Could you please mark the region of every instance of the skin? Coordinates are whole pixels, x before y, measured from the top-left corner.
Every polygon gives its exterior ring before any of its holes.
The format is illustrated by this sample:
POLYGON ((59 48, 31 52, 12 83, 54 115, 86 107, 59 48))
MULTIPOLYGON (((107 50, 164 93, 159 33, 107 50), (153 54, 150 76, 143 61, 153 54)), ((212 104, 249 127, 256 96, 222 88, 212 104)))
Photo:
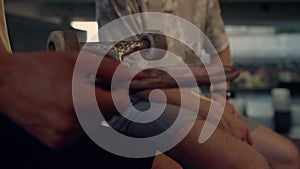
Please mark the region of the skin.
POLYGON ((300 167, 300 159, 299 152, 297 148, 291 141, 269 129, 265 128, 265 127, 260 125, 252 132, 251 133, 252 136, 254 141, 253 147, 264 156, 272 167, 272 168, 277 169, 299 169, 300 167))
POLYGON ((153 162, 152 169, 183 169, 180 165, 168 156, 164 154, 159 154, 158 156, 157 154, 153 162))
MULTIPOLYGON (((222 118, 220 122, 219 127, 225 131, 229 134, 239 139, 248 143, 248 144, 252 144, 252 139, 248 129, 246 125, 236 116, 237 114, 235 109, 230 103, 225 100, 224 96, 216 94, 216 98, 209 98, 202 96, 193 94, 188 91, 184 90, 180 90, 176 88, 171 89, 163 89, 164 92, 167 98, 167 103, 175 105, 182 106, 191 110, 198 113, 199 116, 206 118, 210 109, 210 106, 219 106, 220 111, 223 109, 217 104, 225 101, 225 105, 222 118), (189 98, 188 100, 182 100, 177 96, 181 96, 181 92, 189 98), (194 109, 193 104, 198 101, 200 105, 199 109, 194 109), (214 99, 220 99, 215 101, 214 99)), ((227 47, 217 55, 211 57, 211 62, 215 64, 231 65, 231 60, 229 47, 227 47)), ((143 98, 148 98, 150 91, 140 92, 139 96, 143 98)), ((227 87, 226 83, 218 84, 214 85, 215 88, 219 88, 226 89, 227 87)), ((155 101, 165 101, 159 98, 161 97, 154 97, 155 101)))
MULTIPOLYGON (((189 133, 181 142, 167 153, 171 157, 177 161, 183 168, 194 169, 202 168, 219 169, 225 169, 229 168, 234 169, 268 169, 270 168, 267 162, 262 155, 255 150, 248 144, 244 142, 229 135, 223 131, 218 128, 209 139, 203 144, 199 144, 198 140, 200 132, 204 124, 204 120, 197 120, 192 129, 189 133)), ((183 127, 178 133, 179 136, 182 131, 186 130, 183 127)))
MULTIPOLYGON (((281 168, 290 169, 300 169, 300 159, 298 150, 292 142, 286 138, 260 125, 255 130, 251 132, 251 139, 253 144, 253 148, 263 155, 266 159, 271 167, 275 169, 283 169, 281 168)), ((228 46, 226 49, 220 52, 218 56, 212 56, 212 62, 216 63, 219 57, 223 65, 232 65, 230 50, 228 46)), ((228 101, 227 104, 231 104, 228 101)), ((235 108, 232 106, 233 110, 235 108)))
MULTIPOLYGON (((246 125, 236 116, 238 113, 233 106, 226 100, 223 116, 219 126, 217 130, 211 138, 205 144, 201 145, 199 149, 200 153, 196 153, 197 146, 193 145, 193 134, 195 134, 194 130, 199 130, 203 125, 203 121, 197 121, 189 136, 175 148, 168 153, 174 159, 178 161, 185 168, 192 168, 198 165, 205 166, 211 168, 215 167, 215 163, 220 164, 220 163, 214 160, 219 159, 221 161, 230 161, 233 163, 222 163, 223 166, 217 166, 216 168, 268 168, 279 169, 283 168, 292 169, 299 169, 299 154, 297 148, 289 140, 267 128, 260 125, 255 130, 250 133, 249 132, 246 125), (242 141, 249 144, 248 145, 237 143, 232 145, 236 149, 244 149, 236 152, 232 149, 228 150, 226 149, 231 142, 237 142, 242 141), (219 147, 226 156, 224 157, 214 153, 221 151, 209 146, 210 144, 214 144, 219 147), (183 152, 182 151, 190 148, 195 151, 188 153, 184 153, 184 156, 180 156, 183 152), (226 137, 226 143, 221 139, 213 140, 217 137, 226 137), (202 152, 205 152, 212 155, 201 156, 202 152), (204 159, 207 157, 216 157, 203 160, 197 160, 198 159, 204 159), (251 163, 251 158, 257 158, 256 160, 252 159, 255 164, 251 163), (235 155, 233 155, 238 152, 243 152, 235 155), (197 161, 198 161, 202 164, 197 164, 197 161), (229 137, 228 135, 233 136, 235 137, 229 137), (197 125, 199 128, 195 129, 197 125), (181 148, 183 150, 178 152, 181 148)), ((223 65, 231 65, 231 60, 229 47, 228 47, 216 56, 211 56, 212 62, 220 64, 219 59, 223 65)), ((198 101, 199 99, 201 106, 198 113, 203 117, 206 117, 209 107, 213 101, 199 95, 198 101)), ((164 91, 168 97, 168 101, 172 104, 176 104, 180 103, 179 97, 174 95, 174 93, 181 94, 175 89, 169 89, 164 91)), ((159 169, 163 167, 163 165, 159 165, 165 158, 160 155, 156 157, 153 169, 159 169)), ((185 103, 184 100, 182 106, 189 108, 193 103, 191 100, 197 101, 195 94, 189 98, 194 98, 185 103)), ((228 85, 224 83, 222 84, 218 84, 213 87, 217 88, 226 89, 228 85)), ((218 95, 218 97, 213 98, 209 96, 210 99, 225 99, 223 95, 218 95)), ((144 93, 143 97, 148 96, 144 93)), ((183 94, 187 94, 184 91, 183 94)))
MULTIPOLYGON (((174 148, 169 155, 180 162, 180 161, 184 161, 180 164, 188 168, 192 168, 197 165, 194 161, 200 161, 196 159, 192 160, 189 157, 198 157, 205 160, 206 156, 201 156, 201 151, 208 147, 204 146, 216 142, 222 149, 223 157, 213 153, 218 150, 209 149, 208 153, 212 153, 212 155, 206 157, 214 157, 223 159, 221 160, 234 160, 239 159, 240 161, 235 164, 244 164, 241 168, 260 168, 258 167, 279 169, 283 168, 292 169, 299 169, 300 158, 297 148, 289 140, 278 134, 262 126, 258 126, 255 130, 250 133, 245 124, 235 116, 238 114, 233 106, 226 100, 223 116, 219 126, 213 137, 199 148, 200 157, 194 150, 191 156, 187 156, 186 152, 184 157, 178 156, 183 152, 178 152, 178 148, 174 148), (236 148, 246 149, 238 151, 244 153, 234 156, 229 155, 231 159, 227 159, 228 153, 232 150, 226 150, 226 147, 230 144, 223 145, 223 140, 214 140, 214 137, 222 137, 225 135, 230 135, 235 137, 226 138, 234 142, 232 139, 236 139, 248 143, 248 145, 237 144, 231 145, 236 148), (255 167, 244 159, 249 159, 250 156, 250 159, 254 157, 258 159, 253 162, 260 162, 257 167, 255 167), (184 158, 187 158, 188 163, 185 162, 184 158), (247 146, 252 144, 252 147, 247 146)), ((220 52, 218 56, 212 56, 212 63, 221 63, 217 60, 220 59, 223 65, 231 65, 231 60, 229 46, 224 51, 220 52)), ((206 117, 209 106, 213 101, 200 96, 201 107, 200 107, 198 112, 202 117, 206 117)), ((175 89, 171 89, 165 90, 168 100, 172 104, 177 104, 181 101, 175 95, 180 93, 175 89)), ((180 143, 177 147, 185 147, 181 149, 189 149, 190 142, 193 142, 192 137, 188 137, 186 144, 180 143)), ((207 167, 212 168, 215 162, 210 159, 206 159, 211 163, 199 164, 207 167)), ((223 83, 215 85, 216 88, 226 89, 228 85, 223 83)), ((182 106, 189 108, 193 102, 189 98, 189 102, 185 103, 184 100, 182 106)), ((217 95, 217 97, 209 98, 214 100, 221 99, 226 99, 221 95, 217 95)), ((198 122, 199 128, 201 128, 203 122, 198 122)), ((231 164, 221 163, 226 166, 231 164)), ((193 149, 197 147, 197 145, 193 145, 193 149)), ((191 98, 196 98, 196 95, 191 98)), ((142 97, 146 97, 146 93, 145 95, 142 97)), ((158 155, 157 159, 160 159, 158 155)), ((161 160, 155 160, 158 162, 161 160)), ((233 154, 235 153, 232 149, 233 154)))
MULTIPOLYGON (((79 124, 73 107, 72 96, 72 79, 74 66, 78 52, 37 52, 35 53, 14 53, 16 54, 1 53, 0 73, 2 78, 0 80, 0 109, 3 114, 11 119, 17 124, 49 147, 56 148, 66 145, 76 140, 82 136, 83 132, 79 124)), ((128 99, 127 91, 121 88, 112 92, 104 90, 100 88, 95 88, 95 92, 99 106, 106 117, 110 117, 117 112, 110 95, 114 92, 124 99, 122 107, 125 109, 127 108, 128 99)), ((109 75, 119 64, 119 62, 111 59, 104 59, 103 62, 110 66, 102 67, 97 75, 100 79, 104 74, 109 75)), ((82 94, 84 98, 85 90, 94 86, 86 81, 86 75, 90 73, 88 68, 83 68, 82 73, 73 75, 79 81, 82 86, 82 94)), ((88 57, 102 57, 93 55, 89 53, 83 53, 88 57)), ((88 102, 87 102, 83 106, 89 108, 88 102)), ((124 74, 129 70, 124 67, 124 74)), ((126 75, 120 77, 126 79, 126 75)))
MULTIPOLYGON (((180 94, 180 90, 176 88, 172 89, 165 89, 163 90, 167 99, 168 104, 174 104, 172 105, 182 106, 193 111, 194 112, 198 113, 199 116, 206 118, 210 109, 210 106, 218 106, 220 111, 222 110, 222 107, 216 102, 212 100, 202 96, 194 94, 192 94, 188 91, 184 90, 180 94), (198 101, 200 105, 199 109, 194 109, 193 103, 194 104, 198 101), (189 99, 183 100, 180 99, 181 94, 182 94, 186 95, 189 99)), ((253 144, 247 127, 241 120, 237 118, 235 110, 233 106, 228 103, 226 103, 222 117, 220 122, 218 128, 221 129, 230 135, 236 138, 246 142, 249 144, 253 144)), ((139 96, 143 98, 147 98, 149 94, 150 91, 144 91, 146 92, 139 93, 139 96)), ((155 101, 160 102, 165 100, 161 100, 159 95, 157 96, 153 93, 152 97, 155 101)))
MULTIPOLYGON (((71 94, 71 81, 77 52, 41 52, 39 53, 13 54, 13 55, 2 53, 3 59, 0 72, 1 76, 0 99, 1 112, 13 120, 27 131, 50 147, 56 148, 70 143, 78 139, 83 133, 79 125, 74 112, 71 94)), ((196 142, 199 135, 199 130, 203 127, 204 121, 197 121, 191 132, 186 139, 172 150, 167 153, 185 167, 193 168, 203 166, 208 166, 214 168, 220 168, 209 163, 203 163, 196 159, 190 162, 192 157, 209 157, 205 154, 197 153, 195 150, 212 153, 209 156, 217 158, 214 160, 225 160, 224 166, 228 166, 231 168, 242 168, 243 163, 256 168, 267 168, 266 163, 259 153, 251 149, 243 142, 220 129, 215 132, 208 142, 201 144, 196 142), (248 155, 242 161, 240 158, 240 151, 250 154, 251 158, 247 159, 248 155), (219 148, 223 149, 222 154, 218 153, 219 148), (238 151, 233 151, 230 147, 234 147, 238 151), (255 163, 250 163, 251 160, 255 160, 255 163)), ((101 109, 104 112, 106 117, 110 117, 117 112, 111 99, 111 92, 96 87, 95 91, 101 109)), ((119 63, 111 60, 104 60, 110 64, 106 64, 97 75, 97 78, 107 78, 109 75, 119 63)), ((94 87, 84 79, 86 75, 91 72, 88 67, 76 76, 82 81, 83 95, 85 88, 94 87)), ((112 92, 117 92, 120 96, 127 95, 126 91, 119 89, 112 92)), ((126 79, 127 68, 124 68, 124 75, 119 77, 126 79)), ((124 110, 127 106, 127 101, 124 101, 124 110)), ((89 107, 87 102, 84 106, 89 107)), ((87 57, 92 55, 86 53, 87 57)), ((215 164, 213 160, 211 163, 215 164)))

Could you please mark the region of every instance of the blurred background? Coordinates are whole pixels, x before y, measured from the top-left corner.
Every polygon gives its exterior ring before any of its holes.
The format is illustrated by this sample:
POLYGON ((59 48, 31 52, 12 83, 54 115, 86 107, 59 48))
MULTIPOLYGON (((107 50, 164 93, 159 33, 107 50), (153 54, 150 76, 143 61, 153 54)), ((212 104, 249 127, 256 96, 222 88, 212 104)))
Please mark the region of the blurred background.
MULTIPOLYGON (((292 138, 300 138, 300 11, 300 0, 220 0, 221 7, 224 20, 229 37, 234 66, 238 68, 241 72, 241 76, 231 84, 231 90, 233 94, 231 100, 236 106, 239 112, 244 114, 272 129, 292 138)), ((95 34, 98 27, 96 20, 96 13, 95 6, 102 1, 100 0, 7 0, 5 5, 8 25, 13 50, 19 52, 42 50, 46 50, 46 43, 49 33, 54 30, 72 30, 76 31, 81 41, 85 41, 95 34)))

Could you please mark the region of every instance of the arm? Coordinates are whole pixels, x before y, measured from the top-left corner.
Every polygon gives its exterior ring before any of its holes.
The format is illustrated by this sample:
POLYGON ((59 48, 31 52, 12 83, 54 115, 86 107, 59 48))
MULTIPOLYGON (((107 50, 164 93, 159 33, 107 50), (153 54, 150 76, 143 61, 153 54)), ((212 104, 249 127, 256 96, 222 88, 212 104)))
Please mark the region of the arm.
MULTIPOLYGON (((243 135, 247 136, 244 138, 249 144, 253 144, 253 142, 250 134, 246 125, 236 117, 238 113, 235 109, 234 106, 227 101, 225 96, 222 94, 214 93, 214 96, 210 95, 209 96, 211 99, 219 101, 221 100, 225 100, 225 107, 227 107, 227 108, 232 110, 230 111, 224 111, 224 113, 233 113, 234 116, 233 117, 237 124, 239 124, 241 132, 246 133, 243 135)), ((221 64, 225 66, 232 66, 232 62, 230 52, 229 46, 228 45, 225 49, 218 53, 218 55, 212 55, 211 58, 211 62, 217 64, 221 64)), ((226 83, 222 83, 216 84, 211 87, 211 90, 218 89, 224 90, 225 95, 227 90, 228 91, 229 86, 229 82, 226 83)))
MULTIPOLYGON (((226 66, 231 66, 232 64, 230 52, 229 46, 227 46, 227 47, 216 55, 212 55, 211 58, 211 63, 214 64, 221 65, 219 64, 226 66)), ((211 90, 224 90, 224 92, 225 94, 229 87, 229 82, 225 83, 213 84, 215 85, 211 86, 211 90)))
MULTIPOLYGON (((215 50, 212 49, 208 46, 204 46, 204 48, 211 56, 211 63, 213 64, 230 66, 232 65, 231 61, 231 57, 229 47, 229 43, 227 35, 225 31, 223 19, 222 19, 220 6, 218 0, 210 0, 212 1, 207 1, 207 17, 205 22, 206 26, 204 31, 208 38, 211 42, 215 50)), ((228 89, 228 84, 224 83, 220 83, 213 86, 214 89, 224 89, 224 90, 228 89)))
MULTIPOLYGON (((229 46, 228 45, 225 49, 218 53, 218 55, 212 55, 211 58, 211 62, 214 64, 221 64, 225 66, 231 66, 232 64, 230 52, 229 46)), ((224 94, 226 94, 226 90, 227 92, 229 87, 229 82, 225 83, 213 84, 215 85, 211 86, 211 90, 224 90, 224 94)), ((216 97, 212 99, 220 100, 225 98, 223 97, 227 97, 221 94, 215 93, 216 97)), ((234 110, 233 112, 236 114, 236 113, 234 110)), ((208 96, 211 97, 211 96, 212 95, 208 96)))
MULTIPOLYGON (((172 105, 182 106, 193 111, 198 113, 198 115, 203 117, 206 118, 208 114, 210 107, 211 103, 212 105, 212 100, 206 97, 192 93, 184 89, 172 88, 170 89, 163 89, 163 91, 165 94, 167 101, 168 104, 174 104, 172 105), (194 107, 196 101, 201 103, 201 107, 200 105, 199 108, 194 107), (181 100, 181 93, 183 96, 184 94, 186 98, 190 98, 187 100, 181 100)), ((148 98, 150 91, 145 91, 137 94, 139 97, 144 98, 148 98)), ((165 100, 162 100, 160 96, 156 95, 152 95, 154 100, 155 101, 159 102, 163 102, 165 100)))
MULTIPOLYGON (((172 89, 163 89, 164 92, 167 100, 167 103, 179 106, 182 106, 193 111, 199 115, 205 118, 207 117, 208 113, 210 110, 210 106, 218 106, 220 111, 224 111, 222 118, 220 122, 219 127, 220 128, 229 134, 237 138, 247 142, 250 144, 252 144, 247 128, 239 119, 234 116, 234 113, 231 112, 236 110, 234 109, 228 105, 225 105, 224 110, 223 109, 221 105, 211 99, 208 98, 200 95, 195 94, 183 89, 181 89, 182 93, 180 93, 180 89, 176 88, 172 89), (200 107, 195 109, 195 106, 194 106, 196 102, 199 102, 200 107), (183 100, 180 99, 182 95, 184 95, 189 99, 183 100), (247 132, 244 131, 247 130, 247 132)), ((138 96, 144 98, 148 98, 150 91, 146 91, 138 94, 138 96)), ((160 102, 165 101, 160 98, 160 96, 152 95, 152 99, 155 101, 160 102)))
MULTIPOLYGON (((33 53, 14 53, 16 54, 1 53, 0 72, 0 109, 3 114, 11 119, 28 132, 50 147, 57 147, 62 146, 77 139, 83 135, 83 133, 74 111, 72 96, 72 84, 73 70, 78 52, 37 52, 33 53)), ((111 98, 111 92, 96 88, 95 92, 99 105, 104 116, 111 117, 113 113, 118 113, 111 98)), ((86 89, 95 87, 84 78, 89 72, 87 65, 87 69, 83 69, 81 74, 75 74, 82 85, 82 97, 84 98, 86 89)), ((111 70, 119 64, 112 60, 103 60, 109 65, 111 65, 111 70)), ((125 90, 120 89, 113 92, 121 92, 120 96, 125 96, 125 90)), ((124 100, 124 110, 128 101, 124 100)), ((84 106, 89 107, 88 101, 84 106)), ((87 57, 92 56, 86 52, 87 57)), ((103 73, 108 69, 102 69, 103 73)), ((123 98, 128 98, 128 96, 123 98)))
POLYGON ((219 64, 221 60, 222 65, 229 66, 233 65, 232 64, 231 56, 230 53, 230 49, 228 45, 225 49, 218 53, 218 55, 212 55, 211 58, 211 62, 217 64, 218 62, 219 64))
MULTIPOLYGON (((209 98, 199 95, 190 92, 186 90, 181 90, 183 94, 188 96, 190 98, 187 100, 182 100, 182 102, 180 98, 181 96, 180 89, 175 88, 173 89, 164 89, 165 94, 167 98, 168 103, 184 107, 198 113, 201 116, 205 118, 207 117, 211 105, 216 106, 221 106, 217 103, 222 103, 222 101, 225 101, 225 105, 222 118, 220 124, 221 128, 226 131, 230 134, 242 140, 252 144, 252 139, 249 132, 247 127, 236 115, 238 114, 235 109, 233 105, 226 101, 223 95, 216 94, 213 98, 209 98), (199 109, 195 110, 194 105, 197 101, 201 103, 199 109)), ((228 45, 225 49, 218 53, 218 55, 213 55, 211 58, 212 63, 225 65, 230 66, 232 65, 229 47, 228 45)), ((224 83, 214 85, 214 88, 227 90, 228 84, 224 83)), ((147 98, 150 91, 139 94, 142 98, 147 98)), ((159 97, 153 98, 157 101, 162 101, 159 97)), ((220 111, 223 109, 220 107, 220 111)))

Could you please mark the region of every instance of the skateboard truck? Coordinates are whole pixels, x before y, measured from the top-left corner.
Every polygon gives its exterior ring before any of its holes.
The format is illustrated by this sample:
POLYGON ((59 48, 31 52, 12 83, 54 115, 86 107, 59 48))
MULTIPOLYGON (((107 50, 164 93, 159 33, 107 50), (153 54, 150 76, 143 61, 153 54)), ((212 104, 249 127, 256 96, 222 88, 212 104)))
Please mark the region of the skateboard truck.
POLYGON ((48 51, 57 51, 76 50, 80 50, 84 47, 85 48, 97 50, 97 49, 101 49, 108 50, 108 55, 117 59, 121 61, 127 56, 137 51, 141 51, 145 49, 150 49, 145 52, 141 55, 147 60, 157 60, 163 57, 165 55, 160 52, 155 54, 152 48, 159 48, 167 51, 167 42, 165 36, 159 34, 149 33, 142 34, 138 35, 138 40, 127 39, 117 42, 93 42, 83 43, 79 42, 77 36, 74 32, 70 31, 54 31, 48 36, 47 47, 48 51))

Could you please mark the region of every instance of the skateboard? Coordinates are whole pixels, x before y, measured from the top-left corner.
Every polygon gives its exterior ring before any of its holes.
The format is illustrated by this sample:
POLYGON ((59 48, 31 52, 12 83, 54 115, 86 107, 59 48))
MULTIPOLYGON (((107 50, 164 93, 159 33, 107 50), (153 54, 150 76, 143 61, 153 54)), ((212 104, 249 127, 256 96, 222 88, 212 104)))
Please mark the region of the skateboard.
MULTIPOLYGON (((136 78, 133 78, 130 84, 130 88, 134 90, 140 90, 160 88, 171 88, 178 87, 179 83, 182 86, 189 87, 195 81, 198 86, 206 85, 221 82, 225 80, 227 81, 231 81, 235 79, 239 76, 239 72, 236 68, 229 66, 212 65, 194 64, 188 64, 183 66, 179 65, 174 65, 162 67, 141 70, 136 78)), ((158 46, 162 49, 167 49, 167 43, 164 37, 151 34, 143 34, 138 36, 138 40, 129 39, 118 42, 102 42, 84 43, 80 43, 75 33, 71 31, 54 31, 49 36, 47 43, 47 49, 51 51, 80 50, 84 47, 90 49, 95 49, 94 52, 101 49, 107 49, 108 53, 104 56, 114 58, 121 61, 130 54, 148 48, 154 48, 158 46)), ((101 79, 96 79, 96 84, 105 86, 109 86, 109 82, 101 81, 101 79)), ((159 57, 152 57, 156 59, 159 57)))

